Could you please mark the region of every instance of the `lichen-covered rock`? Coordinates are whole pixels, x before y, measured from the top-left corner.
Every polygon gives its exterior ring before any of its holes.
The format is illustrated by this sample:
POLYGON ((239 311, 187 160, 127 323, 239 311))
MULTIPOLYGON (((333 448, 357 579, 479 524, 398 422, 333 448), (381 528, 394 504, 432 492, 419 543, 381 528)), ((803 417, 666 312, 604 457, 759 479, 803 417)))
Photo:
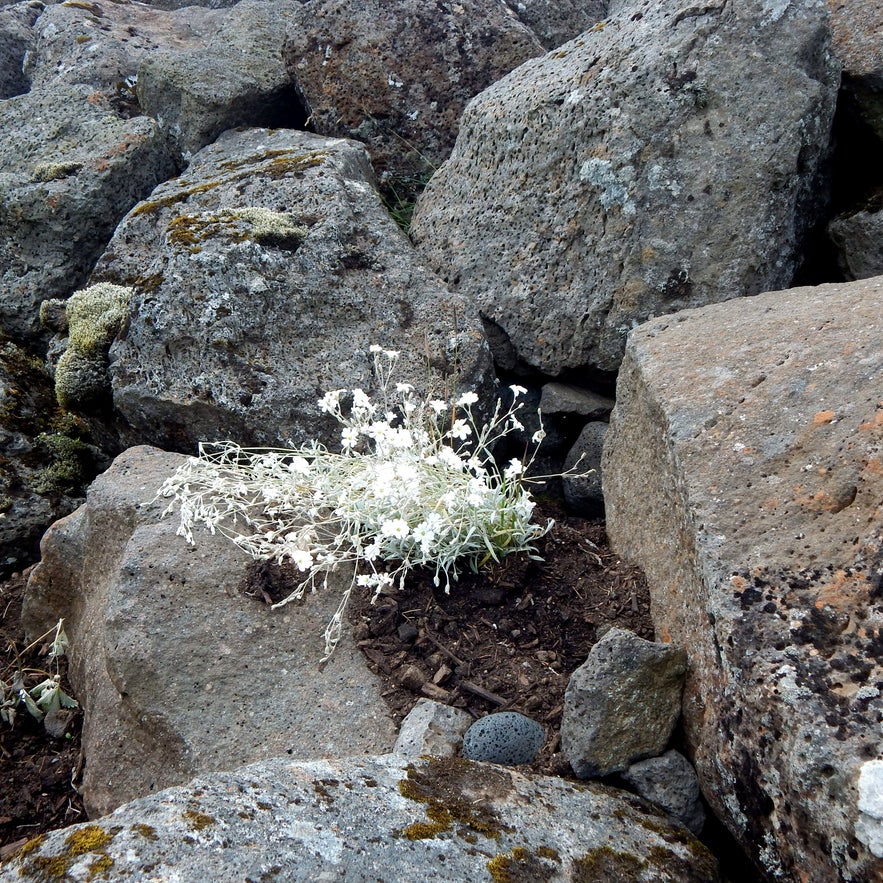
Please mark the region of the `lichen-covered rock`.
POLYGON ((455 755, 462 742, 463 735, 472 722, 472 717, 465 710, 445 705, 426 698, 421 698, 402 721, 399 734, 394 747, 394 753, 409 758, 416 758, 425 755, 447 757, 455 755))
POLYGON ((461 751, 463 757, 472 760, 508 765, 526 764, 533 762, 545 739, 545 732, 539 723, 519 713, 510 711, 490 714, 476 720, 465 733, 461 751))
POLYGON ((126 451, 90 486, 86 504, 51 527, 42 541, 42 559, 29 580, 22 617, 27 630, 35 638, 64 616, 69 640, 70 678, 73 690, 84 709, 83 748, 86 764, 81 790, 91 817, 107 812, 126 801, 190 779, 193 775, 279 755, 309 758, 389 751, 396 735, 376 677, 369 672, 346 631, 332 658, 320 669, 324 629, 338 605, 347 575, 339 573, 328 592, 308 596, 305 603, 276 612, 242 591, 258 592, 268 579, 285 580, 285 575, 253 568, 248 557, 224 536, 199 533, 194 547, 175 534, 177 519, 160 519, 165 503, 153 499, 161 484, 185 458, 147 447, 126 451))
POLYGON ((408 759, 391 756, 300 762, 279 758, 196 779, 189 784, 132 802, 106 818, 42 835, 26 844, 0 868, 1 883, 47 880, 47 868, 58 878, 123 880, 144 883, 153 880, 296 883, 330 880, 358 883, 365 880, 487 883, 504 880, 547 881, 634 881, 644 883, 713 883, 719 879, 712 855, 685 828, 672 824, 636 797, 601 786, 578 786, 557 778, 529 777, 507 769, 453 758, 408 759))
POLYGON ((868 209, 838 217, 831 221, 828 227, 828 233, 837 250, 838 263, 846 279, 853 280, 869 278, 883 274, 883 208, 878 204, 868 209))
POLYGON ((312 124, 320 134, 357 139, 368 144, 380 182, 403 201, 410 200, 433 171, 448 156, 456 138, 460 115, 468 100, 527 59, 542 54, 543 48, 535 36, 498 0, 463 0, 457 3, 427 3, 422 0, 363 0, 357 4, 342 0, 317 0, 301 5, 290 29, 284 58, 307 103, 312 124))
POLYGON ((506 4, 510 7, 520 20, 533 30, 547 50, 552 49, 577 36, 605 18, 609 0, 506 0, 506 4))
POLYGON ((634 0, 618 4, 610 19, 543 57, 526 63, 476 97, 465 110, 455 150, 419 198, 410 232, 419 248, 452 288, 473 297, 484 319, 496 362, 508 368, 532 368, 555 376, 573 368, 617 369, 628 329, 649 316, 791 284, 806 233, 826 201, 819 179, 827 151, 840 71, 830 52, 827 11, 822 0, 712 2, 690 7, 679 0, 634 0))
POLYGON ((865 763, 879 757, 883 670, 883 416, 882 277, 864 281, 775 292, 653 320, 631 333, 604 455, 604 485, 608 531, 618 553, 643 567, 648 579, 656 632, 690 649, 690 663, 684 698, 684 729, 706 798, 758 864, 775 879, 799 881, 878 881, 883 867, 860 821, 858 780, 865 763))
MULTIPOLYGON (((308 115, 281 57, 287 31, 287 24, 303 6, 295 0, 243 0, 224 13, 216 30, 199 49, 167 43, 143 58, 137 73, 137 96, 143 111, 154 118, 186 159, 216 138, 222 131, 238 126, 254 126, 302 128, 308 115)), ((183 10, 174 14, 177 18, 188 11, 183 10)))
POLYGON ((83 283, 121 217, 161 180, 174 173, 175 163, 153 120, 140 116, 126 119, 118 115, 105 97, 88 86, 61 84, 0 102, 0 329, 19 342, 40 337, 39 305, 44 299, 68 296, 83 283))
POLYGON ((561 747, 576 775, 582 778, 599 777, 624 770, 635 761, 663 753, 680 716, 686 656, 683 650, 669 644, 647 641, 626 630, 611 628, 592 648, 586 661, 571 675, 566 692, 561 727, 561 747))
POLYGON ((457 384, 482 391, 490 381, 490 360, 473 307, 464 297, 450 294, 425 266, 378 200, 366 151, 361 145, 292 130, 230 131, 196 155, 184 175, 160 186, 124 219, 91 278, 134 288, 126 331, 109 350, 113 404, 123 419, 123 443, 150 443, 191 452, 200 441, 231 438, 244 445, 298 444, 313 439, 337 444, 339 426, 317 408, 317 400, 330 388, 374 388, 368 346, 375 343, 402 351, 398 379, 424 391, 432 381, 440 391, 457 384))
POLYGON ((701 800, 698 778, 690 762, 676 750, 670 750, 659 756, 643 760, 631 765, 622 775, 622 780, 634 788, 639 795, 655 803, 682 822, 695 834, 700 834, 704 825, 705 813, 701 800))

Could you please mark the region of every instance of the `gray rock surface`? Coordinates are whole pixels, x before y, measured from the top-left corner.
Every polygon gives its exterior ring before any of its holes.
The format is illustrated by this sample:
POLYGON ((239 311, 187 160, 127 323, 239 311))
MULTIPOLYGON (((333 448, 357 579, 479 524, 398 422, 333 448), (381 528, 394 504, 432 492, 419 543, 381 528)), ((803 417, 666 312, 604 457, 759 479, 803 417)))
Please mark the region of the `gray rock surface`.
POLYGON ((299 762, 279 757, 232 772, 200 777, 188 785, 127 804, 105 819, 55 832, 0 867, 0 882, 46 880, 45 867, 52 862, 72 879, 105 878, 143 883, 153 880, 289 883, 324 881, 423 881, 439 883, 517 879, 536 881, 629 880, 663 883, 712 883, 719 879, 712 855, 683 828, 671 824, 633 796, 589 783, 578 787, 556 778, 530 777, 505 769, 455 758, 413 760, 393 756, 299 762))
MULTIPOLYGON (((224 14, 216 31, 200 49, 171 45, 165 41, 163 46, 145 57, 138 68, 137 95, 143 111, 154 118, 186 159, 216 138, 222 131, 237 126, 302 127, 308 117, 292 85, 282 57, 288 22, 303 5, 293 0, 244 0, 224 14)), ((183 10, 172 15, 178 17, 190 11, 183 10)))
POLYGON ((535 758, 545 740, 545 732, 540 724, 528 717, 517 712, 505 711, 487 715, 475 721, 465 733, 461 752, 463 757, 471 760, 492 762, 498 764, 513 765, 531 763, 535 758))
POLYGON ((520 20, 533 30, 547 50, 552 49, 575 37, 604 19, 607 12, 608 0, 506 0, 506 4, 513 10, 520 20))
POLYGON ((93 94, 92 87, 61 84, 0 102, 0 329, 20 343, 40 336, 38 308, 42 299, 68 296, 83 282, 122 216, 158 183, 175 172, 173 159, 153 120, 141 116, 122 118, 102 94, 93 94))
POLYGON ((524 364, 552 375, 586 366, 614 371, 621 361, 627 329, 649 316, 790 284, 806 231, 825 203, 817 175, 826 154, 840 71, 830 52, 827 10, 821 0, 756 0, 736 5, 719 0, 696 7, 679 0, 634 0, 621 4, 602 28, 591 30, 540 59, 530 60, 475 98, 464 113, 455 149, 419 199, 410 233, 433 267, 454 289, 473 297, 483 317, 497 362, 507 368, 524 364))
POLYGON ((586 661, 571 676, 566 690, 561 727, 561 749, 579 778, 599 777, 624 770, 635 761, 663 753, 679 718, 686 657, 683 651, 671 645, 647 641, 626 630, 612 627, 592 648, 586 661))
POLYGON ((573 511, 588 515, 597 516, 599 512, 603 513, 603 504, 602 457, 604 441, 608 430, 608 423, 593 421, 586 424, 576 441, 569 451, 564 463, 564 470, 577 469, 577 475, 563 477, 562 483, 565 499, 573 511))
POLYGON ((683 823, 695 834, 700 834, 704 825, 705 811, 700 799, 700 790, 697 774, 687 758, 675 750, 670 750, 659 756, 646 759, 631 765, 622 775, 622 779, 636 790, 639 795, 657 804, 683 823))
POLYGON ((406 197, 448 156, 456 138, 459 118, 468 100, 526 60, 545 51, 535 35, 499 0, 461 0, 455 3, 427 3, 422 0, 363 0, 358 4, 340 0, 315 0, 301 6, 289 30, 289 40, 284 55, 289 69, 307 103, 315 130, 321 134, 358 139, 369 146, 381 183, 392 183, 406 197))
POLYGON ((32 25, 40 13, 41 3, 29 2, 16 3, 0 8, 0 99, 4 99, 25 93, 29 87, 29 80, 23 70, 24 60, 33 43, 32 25))
POLYGON ((870 210, 863 210, 850 215, 835 218, 828 226, 828 233, 836 248, 838 263, 846 278, 850 280, 864 279, 883 274, 883 210, 876 206, 870 210))
POLYGON ((368 346, 375 343, 402 351, 398 378, 425 390, 429 377, 442 389, 455 383, 483 392, 490 379, 490 361, 472 305, 462 296, 449 293, 424 265, 378 200, 365 148, 355 143, 286 130, 229 131, 195 157, 184 175, 160 186, 124 219, 91 278, 134 288, 127 331, 109 349, 113 404, 126 423, 122 440, 190 451, 199 441, 231 438, 244 445, 276 445, 322 439, 337 444, 339 427, 317 409, 318 398, 332 388, 374 387, 368 346))
POLYGON ((827 0, 831 13, 831 26, 835 52, 843 68, 842 86, 844 94, 863 120, 875 131, 878 138, 883 142, 883 41, 879 38, 883 30, 883 8, 877 0, 827 0))
POLYGON ((24 69, 34 90, 62 82, 69 84, 86 84, 102 92, 120 106, 137 108, 133 86, 140 62, 161 47, 182 51, 198 51, 219 27, 222 13, 196 8, 169 13, 132 0, 90 0, 84 3, 55 3, 46 6, 35 24, 33 46, 28 54, 24 69))
POLYGON ((883 613, 879 588, 883 563, 883 472, 880 454, 883 443, 883 353, 880 318, 883 313, 883 277, 863 281, 765 294, 651 321, 631 333, 603 461, 608 531, 618 553, 643 567, 648 578, 656 633, 691 649, 684 699, 684 730, 706 798, 751 855, 776 880, 877 880, 883 868, 861 837, 857 784, 862 764, 880 754, 883 613))
POLYGON ((551 382, 543 385, 541 393, 540 406, 543 415, 576 415, 588 420, 598 420, 609 415, 614 405, 613 400, 582 387, 558 382, 551 382))
POLYGON ((311 758, 389 751, 396 734, 376 679, 346 633, 329 662, 320 668, 324 628, 339 603, 339 592, 309 596, 303 604, 276 612, 238 591, 245 578, 259 579, 246 556, 225 537, 200 532, 193 547, 175 534, 177 518, 159 519, 166 503, 150 502, 161 484, 185 458, 143 446, 127 451, 91 485, 85 505, 50 528, 42 542, 42 560, 29 580, 22 620, 33 637, 64 616, 70 642, 70 680, 84 711, 83 746, 86 762, 81 790, 90 816, 103 814, 131 799, 188 781, 194 775, 276 756, 311 758))
POLYGON ((473 719, 465 710, 448 706, 427 698, 421 698, 402 721, 393 752, 407 758, 415 758, 425 755, 448 757, 455 755, 461 745, 463 736, 473 719))

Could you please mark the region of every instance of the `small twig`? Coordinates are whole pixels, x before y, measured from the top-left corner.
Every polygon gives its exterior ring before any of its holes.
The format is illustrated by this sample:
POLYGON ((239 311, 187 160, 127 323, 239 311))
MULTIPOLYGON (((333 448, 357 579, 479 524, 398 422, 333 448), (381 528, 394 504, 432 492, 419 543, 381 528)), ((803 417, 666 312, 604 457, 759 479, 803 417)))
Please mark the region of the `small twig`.
POLYGON ((460 659, 436 639, 426 627, 424 630, 425 638, 430 641, 435 647, 450 659, 458 666, 464 666, 467 664, 462 660, 460 659))
POLYGON ((477 685, 467 680, 459 680, 459 687, 495 705, 500 706, 508 704, 508 700, 477 685))

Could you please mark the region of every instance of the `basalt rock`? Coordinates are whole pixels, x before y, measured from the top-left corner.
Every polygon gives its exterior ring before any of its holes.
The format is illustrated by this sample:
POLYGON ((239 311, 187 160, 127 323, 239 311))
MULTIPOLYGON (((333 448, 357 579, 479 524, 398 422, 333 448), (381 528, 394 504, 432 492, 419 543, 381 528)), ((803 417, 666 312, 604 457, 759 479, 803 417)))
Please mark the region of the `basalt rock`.
POLYGON ((883 350, 880 345, 883 279, 769 293, 653 320, 631 332, 604 454, 604 488, 609 535, 618 553, 643 567, 648 579, 656 634, 690 648, 683 708, 684 731, 706 798, 769 878, 799 881, 879 881, 883 860, 872 817, 862 809, 858 784, 867 765, 879 757, 883 670, 883 463, 883 350))

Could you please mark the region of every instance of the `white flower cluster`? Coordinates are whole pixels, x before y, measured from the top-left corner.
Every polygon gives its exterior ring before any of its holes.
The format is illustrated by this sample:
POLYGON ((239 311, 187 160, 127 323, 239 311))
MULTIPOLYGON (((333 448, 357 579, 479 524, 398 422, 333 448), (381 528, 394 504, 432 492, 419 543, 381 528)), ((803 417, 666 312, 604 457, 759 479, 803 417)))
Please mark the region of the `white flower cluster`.
MULTIPOLYGON (((524 388, 513 386, 514 403, 504 414, 499 403, 491 418, 479 426, 471 411, 479 396, 470 391, 450 401, 418 398, 410 384, 391 382, 398 352, 371 346, 378 385, 376 402, 361 389, 327 391, 318 404, 341 424, 341 454, 314 443, 297 450, 246 450, 231 442, 201 445, 199 457, 190 459, 160 488, 160 495, 174 498, 166 513, 179 503, 181 522, 178 532, 193 543, 192 528, 199 523, 225 534, 258 560, 292 561, 306 576, 293 594, 275 606, 281 606, 328 582, 328 574, 347 562, 355 564, 354 576, 326 633, 326 659, 339 639, 344 610, 354 585, 370 587, 377 596, 384 588, 403 583, 408 572, 416 567, 433 567, 436 586, 443 581, 447 592, 463 566, 474 570, 511 552, 533 552, 532 542, 552 527, 530 523, 534 504, 525 486, 526 463, 514 458, 500 470, 491 456, 497 440, 522 427, 516 416, 524 388)), ((544 436, 541 429, 532 439, 537 446, 544 436)))

